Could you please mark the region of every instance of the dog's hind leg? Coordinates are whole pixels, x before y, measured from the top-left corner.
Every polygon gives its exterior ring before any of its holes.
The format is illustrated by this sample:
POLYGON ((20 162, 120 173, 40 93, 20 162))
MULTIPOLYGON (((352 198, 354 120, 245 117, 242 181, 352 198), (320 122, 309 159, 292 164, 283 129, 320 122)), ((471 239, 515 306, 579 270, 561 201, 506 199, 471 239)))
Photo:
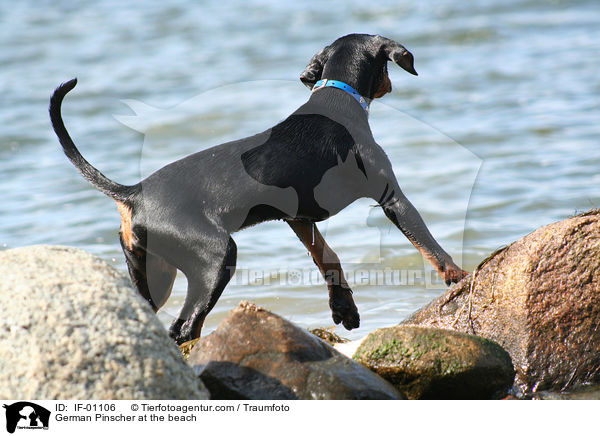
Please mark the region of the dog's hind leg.
POLYGON ((332 315, 333 319, 336 324, 342 323, 345 328, 349 330, 359 327, 360 319, 358 311, 352 297, 352 291, 347 283, 338 257, 335 253, 328 245, 314 223, 306 221, 295 221, 289 220, 287 222, 298 237, 311 254, 314 262, 317 266, 326 282, 329 290, 329 305, 332 311, 332 315))
POLYGON ((237 254, 237 247, 233 239, 227 234, 220 233, 208 236, 191 244, 187 240, 187 247, 193 247, 193 251, 187 253, 183 262, 178 266, 186 276, 188 283, 187 293, 184 304, 178 317, 172 324, 170 328, 170 335, 179 344, 199 337, 205 318, 215 305, 235 271, 237 254))
POLYGON ((128 248, 122 237, 120 239, 122 248, 124 253, 130 276, 134 285, 142 297, 149 302, 155 312, 165 303, 170 295, 177 271, 176 268, 169 264, 161 258, 152 254, 141 248, 128 248))

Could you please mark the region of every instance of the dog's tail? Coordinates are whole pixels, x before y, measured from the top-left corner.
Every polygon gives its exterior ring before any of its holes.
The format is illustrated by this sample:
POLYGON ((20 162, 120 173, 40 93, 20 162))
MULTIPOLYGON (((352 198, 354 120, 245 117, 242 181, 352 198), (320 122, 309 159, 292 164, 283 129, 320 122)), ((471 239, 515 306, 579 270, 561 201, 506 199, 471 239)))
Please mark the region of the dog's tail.
POLYGON ((128 186, 117 183, 109 179, 87 161, 79 152, 66 129, 61 116, 61 105, 65 95, 73 89, 77 83, 77 79, 75 78, 60 85, 54 92, 50 100, 49 113, 53 128, 63 148, 65 154, 82 175, 86 179, 99 190, 105 194, 120 202, 130 205, 134 197, 138 190, 138 185, 128 186))

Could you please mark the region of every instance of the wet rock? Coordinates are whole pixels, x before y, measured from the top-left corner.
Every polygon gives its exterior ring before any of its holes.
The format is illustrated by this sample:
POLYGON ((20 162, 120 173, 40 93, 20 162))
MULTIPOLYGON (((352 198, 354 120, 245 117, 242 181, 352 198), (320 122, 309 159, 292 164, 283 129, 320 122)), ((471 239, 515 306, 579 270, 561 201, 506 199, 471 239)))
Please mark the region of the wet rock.
POLYGON ((574 390, 563 392, 542 391, 524 396, 523 399, 548 400, 600 400, 600 385, 592 385, 588 386, 582 387, 574 390))
POLYGON ((350 342, 350 340, 346 338, 341 337, 335 333, 335 329, 333 326, 329 328, 320 328, 310 329, 309 331, 314 335, 335 348, 337 344, 342 344, 350 342))
POLYGON ((213 399, 398 399, 403 396, 384 380, 364 367, 339 353, 315 336, 278 316, 252 304, 243 302, 223 321, 215 331, 198 341, 190 353, 189 362, 210 391, 213 399))
POLYGON ((178 349, 149 306, 132 287, 128 278, 103 261, 83 251, 67 247, 45 246, 34 246, 0 251, 0 375, 0 398, 43 399, 208 399, 208 393, 182 358, 178 349))
POLYGON ((510 353, 517 372, 517 383, 525 393, 543 390, 562 390, 600 381, 600 211, 594 211, 543 227, 493 254, 479 265, 471 275, 449 289, 447 293, 413 315, 405 323, 453 329, 482 336, 494 340, 510 353))
POLYGON ((513 383, 514 372, 510 356, 498 344, 486 339, 449 330, 411 326, 407 325, 378 329, 367 336, 355 352, 354 359, 366 366, 390 382, 410 399, 488 399, 505 397, 513 383))

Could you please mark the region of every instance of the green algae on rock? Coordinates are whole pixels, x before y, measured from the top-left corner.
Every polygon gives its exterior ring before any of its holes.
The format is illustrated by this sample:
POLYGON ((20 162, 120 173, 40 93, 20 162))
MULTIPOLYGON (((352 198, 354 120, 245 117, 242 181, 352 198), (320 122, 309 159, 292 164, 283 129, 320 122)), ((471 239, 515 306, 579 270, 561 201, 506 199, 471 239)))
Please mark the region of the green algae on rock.
POLYGON ((328 328, 319 328, 309 329, 310 333, 311 333, 328 344, 333 346, 337 344, 350 342, 350 340, 342 337, 338 335, 334 332, 335 327, 328 328))
POLYGON ((512 384, 515 375, 510 357, 500 346, 492 341, 479 337, 441 329, 412 326, 397 326, 373 331, 360 345, 353 358, 369 368, 391 383, 410 399, 486 399, 504 396, 512 384))

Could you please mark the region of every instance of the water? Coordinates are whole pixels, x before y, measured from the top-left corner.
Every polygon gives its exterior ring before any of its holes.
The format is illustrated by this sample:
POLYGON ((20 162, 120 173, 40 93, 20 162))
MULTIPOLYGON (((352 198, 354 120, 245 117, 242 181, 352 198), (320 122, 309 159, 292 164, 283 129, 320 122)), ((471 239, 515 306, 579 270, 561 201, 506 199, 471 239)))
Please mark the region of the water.
MULTIPOLYGON (((415 54, 416 78, 389 64, 394 92, 372 106, 371 123, 376 138, 389 154, 404 192, 418 208, 441 245, 469 270, 490 252, 542 226, 600 205, 600 6, 597 1, 447 1, 327 2, 228 2, 205 1, 201 6, 182 1, 104 2, 30 1, 0 2, 0 248, 40 244, 64 244, 86 249, 125 271, 117 237, 119 218, 114 203, 84 181, 63 155, 46 117, 48 98, 57 84, 77 75, 80 84, 66 99, 63 112, 66 124, 84 156, 111 178, 123 184, 136 183, 142 175, 191 152, 269 128, 304 102, 309 94, 297 77, 313 54, 341 35, 354 32, 378 33, 401 42, 415 54)), ((445 289, 424 266, 420 255, 369 200, 360 200, 319 227, 355 282, 354 295, 362 317, 361 328, 349 333, 339 327, 337 333, 356 339, 374 328, 396 324, 445 289), (394 285, 369 283, 370 270, 388 271, 405 270, 394 285)), ((252 300, 306 327, 331 326, 326 290, 304 248, 285 224, 274 221, 237 234, 239 272, 206 322, 206 332, 212 329, 242 299, 252 300), (271 284, 260 283, 264 273, 271 284)), ((166 323, 175 315, 185 293, 185 278, 178 277, 173 296, 159 317, 166 323)))

